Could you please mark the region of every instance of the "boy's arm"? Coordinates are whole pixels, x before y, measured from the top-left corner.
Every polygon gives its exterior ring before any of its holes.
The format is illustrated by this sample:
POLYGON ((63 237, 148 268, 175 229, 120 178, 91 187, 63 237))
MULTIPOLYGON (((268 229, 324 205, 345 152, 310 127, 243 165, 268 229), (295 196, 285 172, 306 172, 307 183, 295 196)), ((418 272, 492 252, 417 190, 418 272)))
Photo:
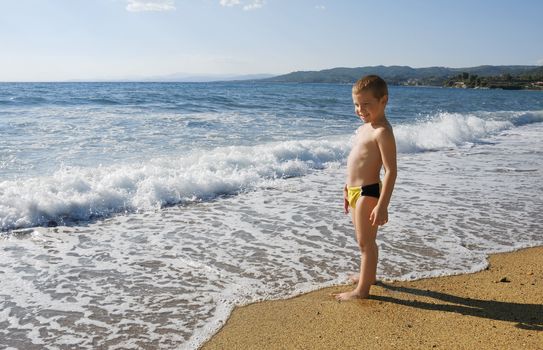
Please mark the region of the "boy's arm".
POLYGON ((376 206, 370 216, 370 220, 374 226, 377 225, 385 225, 388 221, 388 207, 391 198, 397 175, 396 145, 394 135, 391 128, 383 128, 377 135, 376 139, 379 149, 385 173, 382 182, 382 188, 379 200, 376 206))
POLYGON ((348 194, 348 188, 346 183, 343 190, 344 204, 344 213, 347 214, 349 213, 349 209, 348 194))

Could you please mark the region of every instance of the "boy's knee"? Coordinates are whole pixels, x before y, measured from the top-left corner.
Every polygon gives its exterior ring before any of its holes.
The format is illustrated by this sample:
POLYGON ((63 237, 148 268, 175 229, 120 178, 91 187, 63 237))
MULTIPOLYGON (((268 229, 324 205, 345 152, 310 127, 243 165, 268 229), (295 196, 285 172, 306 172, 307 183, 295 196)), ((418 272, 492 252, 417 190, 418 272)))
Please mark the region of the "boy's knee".
POLYGON ((368 250, 373 250, 377 248, 377 245, 375 240, 359 240, 358 243, 359 248, 361 252, 364 252, 368 250))

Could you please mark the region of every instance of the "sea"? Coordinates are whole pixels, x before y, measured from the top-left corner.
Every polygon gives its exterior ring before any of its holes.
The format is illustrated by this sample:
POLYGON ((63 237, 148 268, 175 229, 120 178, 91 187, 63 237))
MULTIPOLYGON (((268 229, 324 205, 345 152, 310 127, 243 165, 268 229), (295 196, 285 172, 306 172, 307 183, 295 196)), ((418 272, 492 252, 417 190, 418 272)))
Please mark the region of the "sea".
MULTIPOLYGON (((287 84, 251 82, 208 83, 0 83, 0 349, 153 349, 196 349, 225 323, 234 307, 263 300, 287 298, 319 288, 346 283, 349 274, 358 270, 359 254, 350 217, 343 213, 342 189, 345 183, 346 159, 360 120, 354 113, 350 84, 287 84)), ((543 91, 514 91, 391 86, 386 114, 394 129, 398 153, 398 178, 389 208, 389 223, 378 230, 380 252, 378 278, 387 282, 475 272, 488 267, 487 255, 543 244, 543 91)))

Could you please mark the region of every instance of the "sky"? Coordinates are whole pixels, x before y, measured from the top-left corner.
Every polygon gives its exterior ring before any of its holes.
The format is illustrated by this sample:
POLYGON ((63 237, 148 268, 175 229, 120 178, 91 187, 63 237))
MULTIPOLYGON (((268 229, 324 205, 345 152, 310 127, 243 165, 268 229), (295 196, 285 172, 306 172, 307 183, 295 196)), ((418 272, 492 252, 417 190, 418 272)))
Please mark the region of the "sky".
POLYGON ((407 65, 415 68, 432 66, 467 67, 482 65, 543 65, 543 1, 537 0, 298 0, 0 0, 0 81, 114 80, 166 76, 171 74, 208 75, 284 74, 292 71, 382 65, 407 65))

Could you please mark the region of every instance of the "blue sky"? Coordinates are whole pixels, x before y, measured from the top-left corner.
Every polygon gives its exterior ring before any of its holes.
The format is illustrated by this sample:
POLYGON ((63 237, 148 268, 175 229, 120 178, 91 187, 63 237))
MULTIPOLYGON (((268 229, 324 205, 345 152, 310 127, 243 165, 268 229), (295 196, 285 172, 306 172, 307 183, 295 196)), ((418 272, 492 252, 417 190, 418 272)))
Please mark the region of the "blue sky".
POLYGON ((353 67, 375 65, 390 65, 467 67, 486 64, 499 65, 543 65, 543 59, 543 0, 509 0, 392 0, 388 1, 344 0, 0 0, 0 81, 48 81, 78 79, 116 79, 166 75, 175 73, 225 75, 270 73, 281 74, 299 70, 316 70, 337 67, 353 67))

